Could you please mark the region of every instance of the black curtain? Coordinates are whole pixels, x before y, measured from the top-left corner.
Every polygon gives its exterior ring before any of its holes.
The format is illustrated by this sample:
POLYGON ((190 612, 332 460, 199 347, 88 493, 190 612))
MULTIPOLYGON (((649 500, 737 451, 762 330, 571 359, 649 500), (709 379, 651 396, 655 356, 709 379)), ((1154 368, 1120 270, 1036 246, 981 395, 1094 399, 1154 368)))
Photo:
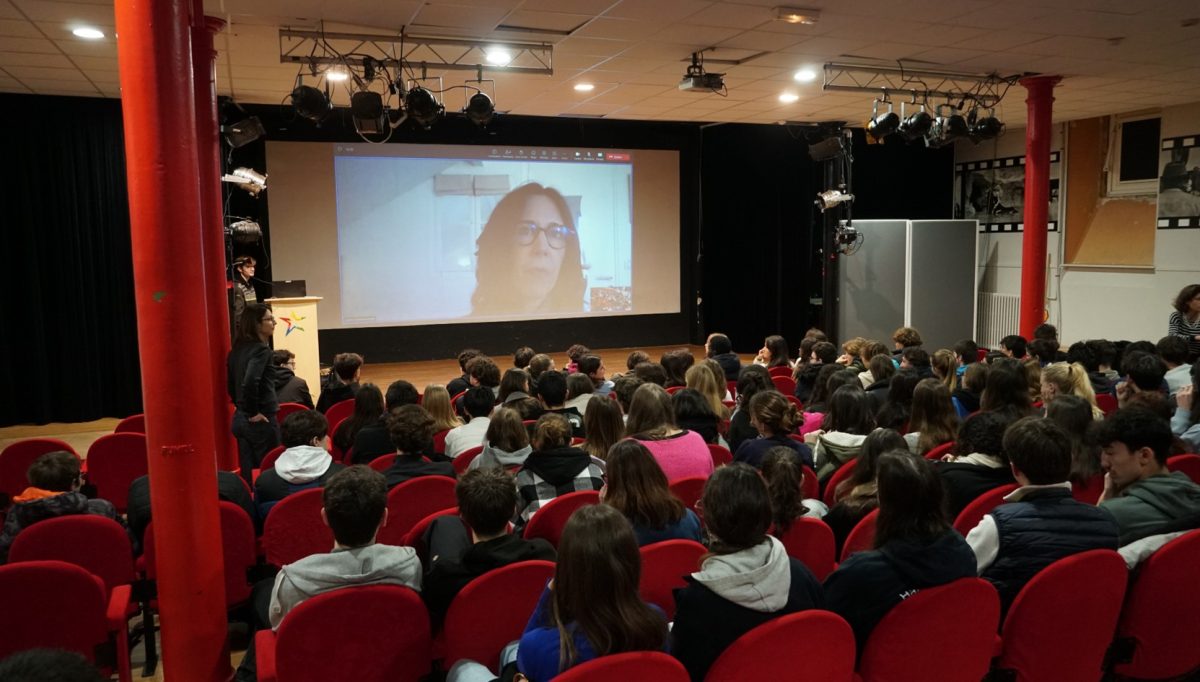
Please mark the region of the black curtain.
POLYGON ((0 301, 0 425, 89 420, 141 412, 141 392, 136 331, 121 103, 115 100, 0 94, 0 127, 5 132, 5 158, 0 176, 5 208, 4 235, 7 266, 1 270, 4 294, 0 301))

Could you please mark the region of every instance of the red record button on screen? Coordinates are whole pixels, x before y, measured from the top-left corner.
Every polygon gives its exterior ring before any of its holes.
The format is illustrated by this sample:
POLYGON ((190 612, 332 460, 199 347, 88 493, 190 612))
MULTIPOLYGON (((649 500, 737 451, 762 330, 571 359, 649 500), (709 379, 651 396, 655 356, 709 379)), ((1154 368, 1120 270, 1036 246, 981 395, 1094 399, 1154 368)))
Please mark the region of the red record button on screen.
POLYGON ((608 152, 605 156, 607 160, 612 161, 630 161, 630 153, 608 152))

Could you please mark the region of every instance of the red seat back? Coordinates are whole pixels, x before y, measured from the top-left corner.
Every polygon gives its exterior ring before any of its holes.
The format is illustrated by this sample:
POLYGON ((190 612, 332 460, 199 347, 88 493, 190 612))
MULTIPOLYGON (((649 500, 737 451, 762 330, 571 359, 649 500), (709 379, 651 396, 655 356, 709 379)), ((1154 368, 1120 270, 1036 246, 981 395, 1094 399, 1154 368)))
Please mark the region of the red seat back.
POLYGON ((51 438, 32 438, 14 442, 0 451, 0 492, 15 496, 28 487, 27 470, 37 458, 46 453, 57 451, 66 451, 78 455, 70 445, 62 440, 51 438))
POLYGON ((807 465, 802 465, 801 494, 804 499, 816 499, 820 498, 819 480, 815 471, 807 465))
POLYGON ((672 395, 677 392, 687 387, 685 386, 672 386, 665 389, 665 390, 668 395, 672 395))
POLYGON ((888 612, 873 630, 865 646, 858 669, 863 681, 912 682, 979 682, 988 670, 994 648, 1000 608, 998 595, 990 583, 978 578, 963 578, 938 587, 923 589, 905 599, 888 612))
POLYGON ((805 516, 796 519, 786 533, 779 537, 789 556, 804 563, 818 580, 823 582, 826 576, 833 571, 836 561, 835 537, 829 526, 819 519, 805 516))
POLYGON ((9 559, 12 563, 30 561, 61 561, 81 567, 102 580, 108 594, 117 586, 132 584, 136 579, 131 541, 124 528, 117 521, 97 515, 81 514, 47 519, 34 524, 23 530, 16 538, 11 547, 9 559))
POLYGON ((727 381, 726 384, 728 393, 736 400, 737 394, 737 380, 727 381))
POLYGON ((393 464, 397 455, 394 453, 389 453, 375 458, 367 464, 370 468, 381 473, 386 472, 393 464))
POLYGON ((796 406, 797 410, 803 411, 803 403, 794 395, 790 393, 784 395, 785 399, 789 402, 796 406))
POLYGON ((1104 483, 1104 475, 1101 471, 1083 482, 1072 482, 1072 496, 1078 501, 1088 504, 1095 505, 1103 491, 1104 483))
POLYGON ((55 648, 76 652, 94 662, 95 647, 107 640, 106 612, 107 599, 102 581, 79 566, 61 561, 26 561, 0 566, 0 600, 8 621, 0 638, 0 660, 19 651, 37 648, 55 648))
POLYGON ((927 452, 924 457, 929 460, 935 461, 939 460, 953 449, 955 443, 953 440, 936 446, 927 452))
POLYGON ((412 547, 417 550, 418 555, 424 559, 425 549, 423 536, 436 519, 445 516, 457 516, 459 507, 455 506, 437 511, 428 515, 419 521, 405 534, 401 544, 404 546, 412 547))
POLYGON ((124 432, 104 435, 97 439, 88 450, 88 481, 96 486, 98 497, 111 502, 119 512, 123 513, 127 510, 129 486, 134 480, 148 474, 147 449, 147 440, 144 433, 124 432))
POLYGON ((733 456, 729 449, 724 446, 717 444, 707 444, 715 467, 723 466, 732 463, 733 456))
POLYGON ((768 368, 769 376, 773 378, 776 377, 786 377, 790 378, 792 375, 792 368, 785 366, 776 366, 768 368))
POLYGON ((871 511, 858 522, 848 535, 844 543, 840 560, 845 561, 852 553, 869 550, 873 548, 876 524, 880 509, 876 508, 871 511))
MULTIPOLYGON (((243 508, 234 503, 223 500, 219 502, 222 539, 226 605, 231 608, 248 600, 253 586, 249 580, 248 573, 257 563, 257 543, 253 521, 243 508)), ((145 530, 143 555, 145 559, 146 577, 153 580, 157 578, 156 563, 156 543, 154 539, 153 520, 145 530)), ((332 542, 323 552, 332 549, 332 542)))
POLYGON ((443 665, 447 668, 460 659, 469 659, 482 663, 492 670, 497 669, 500 651, 507 643, 520 638, 542 592, 555 572, 555 563, 550 561, 534 560, 514 563, 488 572, 474 579, 456 595, 447 611, 443 630, 444 646, 443 665))
POLYGON ((433 439, 433 448, 435 453, 440 454, 445 454, 445 439, 450 430, 449 429, 445 429, 434 434, 433 439))
POLYGON ((576 666, 555 677, 556 682, 612 682, 616 680, 665 682, 688 682, 689 678, 686 670, 679 661, 665 653, 640 651, 604 656, 576 666))
POLYGON ((580 507, 599 503, 599 491, 578 491, 557 497, 538 509, 531 518, 525 528, 524 535, 525 539, 542 538, 557 547, 565 524, 569 517, 580 507))
POLYGON ((1192 454, 1184 454, 1167 458, 1167 470, 1184 472, 1183 473, 1194 482, 1200 483, 1200 455, 1192 454))
POLYGON ((274 464, 281 454, 287 449, 286 446, 279 445, 269 451, 264 457, 258 468, 263 471, 273 468, 274 464))
POLYGON ((1097 406, 1102 410, 1105 416, 1108 416, 1117 410, 1119 406, 1117 399, 1113 395, 1106 393, 1099 393, 1095 395, 1097 406))
POLYGON ((803 680, 807 682, 847 682, 853 678, 855 659, 855 640, 850 626, 837 614, 819 610, 808 610, 779 617, 757 627, 735 640, 717 659, 710 668, 705 679, 715 682, 762 682, 768 680, 803 680), (793 650, 798 642, 803 642, 805 653, 802 662, 780 653, 793 650))
POLYGON ((345 419, 353 414, 355 403, 355 398, 348 398, 329 407, 325 412, 325 416, 329 425, 327 433, 330 438, 332 438, 338 425, 345 419))
POLYGON ((308 407, 302 404, 293 402, 280 403, 276 418, 281 426, 288 415, 297 412, 305 411, 309 409, 308 407))
POLYGON ((708 479, 702 476, 691 476, 674 480, 669 485, 670 492, 678 499, 699 516, 697 505, 702 495, 708 479))
POLYGON ((145 414, 135 414, 122 419, 114 429, 113 433, 145 433, 145 414))
POLYGON ((265 521, 262 542, 268 564, 281 567, 308 556, 332 551, 334 544, 333 531, 321 520, 320 511, 323 506, 323 488, 313 488, 290 494, 272 508, 265 521))
POLYGON ((976 362, 984 362, 986 358, 989 351, 987 348, 977 348, 976 358, 976 362))
POLYGON ((456 473, 460 476, 465 473, 473 460, 482 452, 483 446, 479 445, 468 449, 463 452, 453 459, 453 467, 456 473))
POLYGON ((960 512, 953 525, 956 530, 965 537, 983 518, 987 514, 998 506, 1004 503, 1003 498, 1018 488, 1017 484, 1007 484, 992 489, 979 496, 971 502, 960 512))
POLYGON ((852 475, 857 462, 857 458, 849 460, 840 466, 831 476, 826 483, 823 501, 828 507, 832 508, 840 499, 837 495, 837 489, 841 482, 847 479, 852 475))
POLYGON ((434 475, 415 478, 404 482, 391 489, 388 494, 388 516, 387 523, 379 532, 377 541, 384 544, 402 545, 406 535, 414 525, 433 513, 456 506, 455 479, 445 476, 434 475))
POLYGON ((700 559, 708 550, 701 544, 692 540, 676 539, 654 543, 640 548, 642 564, 639 592, 644 602, 658 605, 665 613, 668 621, 673 621, 675 612, 674 589, 686 586, 685 576, 700 569, 700 559))
POLYGON ((287 682, 327 682, 331 680, 353 680, 357 682, 416 682, 430 672, 431 638, 429 620, 424 604, 412 589, 394 585, 376 585, 339 589, 319 595, 303 602, 284 617, 275 638, 274 659, 277 663, 278 679, 287 682), (336 634, 336 645, 330 646, 331 632, 336 634))
POLYGON ((1192 531, 1169 542, 1140 564, 1130 587, 1117 630, 1118 641, 1125 640, 1133 647, 1128 659, 1117 664, 1113 671, 1119 675, 1142 679, 1163 679, 1181 676, 1200 667, 1200 618, 1200 587, 1196 579, 1196 567, 1200 565, 1200 531, 1192 531))
POLYGON ((1058 560, 1035 575, 1019 592, 1006 617, 1001 634, 1003 645, 998 667, 1016 671, 1017 680, 1053 680, 1061 682, 1094 682, 1102 677, 1105 652, 1112 641, 1126 588, 1128 573, 1123 558, 1114 550, 1091 550, 1058 560))
POLYGON ((771 378, 777 390, 785 396, 793 396, 796 389, 796 383, 789 374, 782 376, 772 376, 771 378))

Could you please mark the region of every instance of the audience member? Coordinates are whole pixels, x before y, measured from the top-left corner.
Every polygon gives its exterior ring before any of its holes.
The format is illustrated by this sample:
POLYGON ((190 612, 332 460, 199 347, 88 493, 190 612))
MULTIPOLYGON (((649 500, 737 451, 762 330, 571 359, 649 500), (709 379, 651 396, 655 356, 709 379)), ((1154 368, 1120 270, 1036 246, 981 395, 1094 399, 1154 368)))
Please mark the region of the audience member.
POLYGON ((295 403, 303 405, 310 410, 314 408, 313 400, 306 380, 295 375, 296 362, 294 353, 286 349, 276 349, 272 355, 272 363, 274 367, 276 397, 279 403, 295 403))
POLYGON ((837 364, 837 349, 832 343, 821 341, 814 344, 806 365, 797 375, 796 382, 795 397, 806 404, 820 402, 815 394, 823 378, 829 376, 830 372, 842 369, 842 366, 837 364))
POLYGON ((762 469, 763 459, 769 450, 776 447, 786 447, 800 465, 813 466, 813 454, 808 446, 789 437, 801 421, 801 415, 798 409, 781 394, 776 391, 762 391, 755 394, 750 402, 749 409, 751 424, 757 431, 759 437, 742 441, 734 455, 735 461, 746 463, 757 469, 762 469))
POLYGON ((98 667, 92 664, 79 653, 63 649, 37 648, 16 652, 0 661, 0 680, 7 682, 104 682, 112 677, 102 675, 98 667))
POLYGON ((980 410, 981 397, 986 384, 989 365, 982 363, 977 362, 969 364, 963 373, 958 388, 952 392, 952 402, 958 415, 962 419, 980 410))
POLYGON ((908 369, 914 371, 920 379, 934 378, 934 373, 932 369, 930 357, 928 353, 921 347, 907 347, 901 351, 900 369, 908 369))
POLYGON ((255 498, 259 511, 258 516, 265 520, 273 506, 291 494, 316 487, 323 487, 331 476, 343 469, 344 465, 334 462, 328 451, 327 429, 329 424, 323 414, 313 409, 291 413, 282 425, 284 450, 276 460, 273 467, 262 470, 255 483, 255 498))
POLYGON ((625 426, 621 408, 617 401, 606 397, 592 396, 585 419, 585 429, 587 436, 582 448, 596 461, 604 464, 607 460, 609 449, 624 437, 625 426))
POLYGON ((891 338, 894 344, 894 348, 893 355, 899 355, 904 348, 919 346, 923 345, 923 340, 918 330, 911 327, 899 327, 893 334, 891 338))
POLYGON ((490 387, 483 386, 475 386, 468 390, 461 400, 462 407, 469 419, 467 423, 452 429, 447 433, 445 440, 445 455, 452 459, 472 448, 482 445, 490 420, 490 415, 494 407, 495 396, 490 387))
POLYGON ((628 355, 626 362, 627 373, 633 373, 635 369, 639 364, 652 362, 652 358, 646 352, 639 350, 635 350, 628 355))
POLYGON ((1173 304, 1174 310, 1169 317, 1168 324, 1168 334, 1179 338, 1188 344, 1188 357, 1193 361, 1200 359, 1200 284, 1189 284, 1181 289, 1173 304))
POLYGON ((404 405, 392 411, 385 420, 391 440, 396 452, 396 457, 391 467, 385 472, 387 487, 391 488, 413 478, 430 475, 455 476, 452 464, 446 461, 430 461, 421 454, 432 451, 433 419, 421 405, 404 405))
MULTIPOLYGON (((35 523, 52 518, 90 513, 119 521, 115 508, 110 502, 100 499, 89 499, 79 490, 83 483, 81 473, 81 461, 76 455, 65 451, 54 451, 39 456, 29 467, 26 474, 29 486, 12 498, 0 535, 0 564, 5 562, 13 542, 22 531, 35 523)), ((248 304, 246 308, 250 308, 255 304, 248 304)))
POLYGON ((709 402, 697 391, 690 388, 684 388, 670 395, 673 411, 675 415, 675 423, 679 428, 697 433, 709 444, 717 444, 719 440, 719 418, 713 411, 709 402))
POLYGON ((499 368, 491 358, 485 355, 478 355, 467 364, 467 371, 469 383, 473 387, 481 386, 489 389, 493 395, 493 404, 498 399, 501 374, 499 368))
POLYGON ((858 457, 866 437, 876 426, 871 414, 869 401, 858 383, 854 382, 837 388, 834 392, 821 429, 805 436, 805 441, 812 444, 815 467, 818 477, 823 480, 834 473, 843 464, 858 457))
POLYGON ((521 415, 509 408, 501 407, 491 416, 485 435, 482 452, 469 463, 469 469, 486 468, 502 469, 513 474, 522 466, 532 451, 527 430, 522 422, 521 415))
POLYGON ((586 411, 588 403, 594 394, 594 385, 588 377, 581 373, 573 373, 566 377, 568 397, 564 404, 566 408, 573 409, 582 416, 586 416, 586 411))
POLYGON ((317 404, 317 410, 324 414, 330 407, 340 402, 354 398, 358 390, 361 373, 361 368, 364 362, 364 357, 356 353, 340 353, 335 356, 332 370, 326 383, 322 388, 317 404))
POLYGON ((627 374, 617 378, 614 382, 614 392, 623 415, 627 415, 630 403, 634 392, 645 382, 634 374, 627 374))
POLYGON ((1005 431, 1016 419, 1008 412, 981 412, 970 417, 961 424, 952 454, 944 457, 937 470, 944 488, 948 518, 953 519, 973 500, 996 487, 1016 482, 1011 473, 1007 454, 1004 448, 1003 439, 1005 431))
POLYGON ((936 379, 924 379, 919 382, 914 390, 908 430, 904 437, 909 446, 910 451, 917 455, 923 456, 935 447, 954 440, 958 426, 958 419, 945 384, 936 379))
POLYGON ((1116 357, 1116 348, 1110 341, 1102 339, 1085 341, 1085 347, 1090 350, 1095 365, 1085 364, 1089 371, 1089 377, 1092 381, 1094 390, 1097 394, 1102 393, 1111 393, 1115 395, 1115 386, 1120 376, 1113 368, 1116 357))
POLYGON ((634 375, 646 383, 653 383, 665 388, 668 380, 667 372, 661 364, 652 362, 642 362, 635 366, 634 371, 634 375))
POLYGON ((1100 478, 1100 485, 1102 489, 1102 473, 1100 465, 1099 448, 1089 441, 1088 434, 1094 419, 1092 405, 1085 399, 1075 395, 1058 395, 1046 406, 1046 417, 1057 424, 1068 435, 1072 443, 1072 461, 1069 481, 1080 486, 1088 486, 1095 478, 1100 478))
POLYGON ((1164 378, 1167 384, 1169 397, 1174 397, 1178 390, 1191 383, 1190 373, 1191 367, 1187 360, 1188 356, 1188 350, 1186 341, 1178 336, 1166 336, 1159 340, 1157 347, 1158 355, 1167 368, 1164 378))
POLYGON ((835 556, 839 556, 846 538, 859 521, 878 506, 878 496, 876 478, 878 459, 884 452, 907 449, 907 444, 896 430, 879 428, 867 436, 850 475, 838 484, 834 494, 835 504, 823 519, 834 533, 836 551, 835 556))
POLYGON ((874 627, 894 607, 917 590, 939 586, 958 579, 977 575, 975 559, 970 547, 947 521, 943 511, 942 483, 929 462, 904 450, 886 452, 878 461, 878 485, 879 507, 873 550, 853 554, 828 577, 824 586, 827 608, 846 619, 855 634, 858 652, 862 652, 874 627))
POLYGON ((953 350, 955 354, 958 365, 957 373, 961 375, 969 365, 978 363, 978 347, 975 341, 971 339, 964 339, 955 343, 953 350))
MULTIPOLYGON (((434 433, 448 432, 463 425, 463 421, 455 412, 451 402, 451 396, 446 388, 436 384, 426 386, 421 404, 434 420, 434 433)), ((389 409, 394 410, 396 406, 389 404, 389 409)))
POLYGON ((384 404, 387 411, 403 405, 410 404, 416 405, 422 403, 422 396, 418 392, 415 386, 407 380, 399 379, 389 384, 384 396, 384 404))
POLYGON ((1039 339, 1035 338, 1027 344, 1027 350, 1032 359, 1036 360, 1042 367, 1057 361, 1060 354, 1058 342, 1053 340, 1039 339))
POLYGON ((1167 370, 1165 364, 1153 353, 1128 349, 1121 359, 1121 369, 1125 376, 1124 380, 1117 383, 1115 390, 1120 405, 1124 406, 1133 395, 1142 392, 1163 392, 1165 374, 1167 370))
POLYGON ((591 350, 588 347, 581 344, 574 344, 567 349, 566 353, 568 361, 564 368, 564 372, 568 374, 578 372, 578 362, 585 356, 591 354, 591 350))
POLYGON ((868 364, 869 369, 860 375, 860 384, 863 376, 871 380, 863 386, 870 401, 873 414, 878 413, 886 401, 892 379, 895 375, 897 370, 892 361, 890 354, 877 354, 871 358, 868 364))
POLYGON ((354 411, 337 426, 331 439, 334 446, 343 452, 351 449, 354 445, 358 435, 362 429, 371 426, 381 426, 385 410, 383 394, 375 384, 369 383, 363 383, 355 397, 354 411))
POLYGON ((461 375, 447 383, 446 388, 450 395, 453 397, 467 390, 471 385, 469 376, 467 371, 467 367, 470 361, 482 354, 482 351, 472 348, 461 350, 457 357, 458 364, 460 368, 461 375))
POLYGON ((677 427, 670 396, 662 388, 652 384, 644 384, 634 393, 626 426, 626 435, 639 441, 652 453, 670 482, 687 476, 708 476, 713 470, 714 465, 710 451, 702 436, 694 432, 683 430, 677 427))
POLYGON ((272 337, 276 323, 270 308, 259 303, 246 303, 239 321, 238 332, 227 360, 228 393, 236 408, 232 418, 231 431, 238 441, 239 463, 244 479, 249 483, 252 470, 258 467, 265 455, 279 443, 280 433, 276 418, 278 403, 275 391, 274 368, 271 364, 272 353, 268 343, 272 337))
POLYGON ((724 382, 718 383, 711 370, 703 362, 688 369, 685 375, 686 387, 697 392, 708 405, 712 413, 722 419, 728 419, 731 411, 724 405, 723 400, 726 390, 724 382))
MULTIPOLYGON (((148 474, 136 479, 131 483, 128 494, 126 516, 135 544, 135 549, 140 555, 145 533, 151 519, 150 484, 148 474)), ((256 531, 261 531, 261 521, 250 491, 242 478, 234 472, 217 470, 217 493, 220 500, 229 501, 241 507, 255 524, 256 531)))
POLYGON ((606 369, 600 356, 590 354, 582 357, 578 364, 580 374, 586 375, 593 385, 593 392, 598 395, 605 397, 613 390, 613 382, 606 379, 606 369))
POLYGON ((804 516, 819 519, 826 515, 828 508, 820 500, 802 498, 802 484, 805 473, 803 466, 797 459, 793 450, 782 446, 769 448, 762 460, 761 473, 767 485, 772 511, 772 535, 782 537, 799 517, 804 516))
POLYGON ((515 351, 513 357, 513 362, 514 368, 522 370, 526 369, 529 365, 531 360, 536 354, 533 348, 526 346, 522 346, 515 351))
POLYGON ((766 369, 752 363, 741 370, 736 388, 736 407, 730 418, 730 425, 725 436, 731 451, 735 453, 743 441, 758 437, 758 431, 751 423, 749 404, 754 395, 762 391, 777 391, 766 369))
POLYGON ((1015 359, 1020 360, 1024 359, 1027 354, 1027 341, 1024 337, 1017 335, 1009 335, 1002 338, 1000 342, 1001 349, 1005 356, 1015 359))
POLYGON ((686 372, 695 364, 695 358, 688 349, 676 349, 663 354, 660 359, 660 363, 666 374, 666 388, 686 386, 686 372))
POLYGON ((957 386, 959 377, 957 357, 953 351, 946 349, 939 349, 929 358, 934 377, 945 386, 949 392, 953 393, 957 386))
POLYGON ((702 542, 701 525, 698 517, 671 494, 666 476, 651 453, 639 441, 628 439, 616 443, 608 453, 607 482, 601 492, 602 501, 618 510, 630 521, 639 546, 672 539, 687 539, 702 542))
POLYGON ((768 368, 779 367, 786 367, 790 369, 792 365, 789 355, 790 351, 789 346, 784 337, 777 335, 770 335, 764 340, 764 344, 757 354, 754 362, 768 368))
POLYGON ((530 388, 536 391, 536 385, 541 376, 545 373, 554 371, 554 361, 549 355, 543 354, 538 354, 531 358, 528 368, 531 382, 530 388))
POLYGON ((551 372, 543 375, 537 386, 537 395, 546 413, 557 414, 564 417, 571 424, 573 437, 584 437, 586 433, 582 414, 574 407, 565 406, 568 394, 566 379, 561 373, 551 372))
POLYGON ((841 347, 842 355, 836 359, 837 363, 857 372, 861 372, 866 370, 866 365, 861 356, 863 348, 870 342, 866 339, 862 337, 853 337, 843 343, 841 347))
POLYGON ((673 655, 684 664, 693 682, 703 682, 713 662, 738 638, 758 626, 783 615, 825 606, 819 582, 801 562, 788 556, 781 542, 768 534, 773 515, 766 485, 756 471, 747 465, 736 463, 715 471, 705 487, 702 499, 711 552, 704 557, 698 571, 685 578, 687 585, 675 591, 676 611, 671 634, 673 655))
POLYGON ((500 381, 497 398, 498 407, 509 402, 525 398, 531 396, 529 373, 523 370, 510 368, 504 372, 500 381))
POLYGON ((1118 526, 1112 515, 1103 509, 1074 500, 1069 480, 1073 448, 1070 436, 1051 419, 1027 417, 1012 425, 1004 434, 1004 449, 1009 455, 1012 474, 1021 487, 1004 497, 1005 503, 989 512, 965 538, 975 555, 979 575, 993 584, 999 593, 1004 613, 1019 591, 1035 574, 1055 561, 1080 552, 1095 549, 1118 549, 1118 526))
POLYGON ((877 426, 884 428, 890 428, 902 432, 907 430, 907 425, 911 417, 912 401, 916 386, 921 379, 913 370, 904 370, 895 372, 889 384, 886 395, 882 404, 876 411, 874 416, 877 426))
POLYGON ((738 381, 742 365, 739 356, 733 352, 732 343, 727 335, 719 333, 713 333, 708 336, 705 345, 706 356, 718 362, 723 372, 726 381, 738 381))
POLYGON ((1062 395, 1075 395, 1089 403, 1093 419, 1103 419, 1104 414, 1097 404, 1091 383, 1088 378, 1086 368, 1080 364, 1059 363, 1046 366, 1042 370, 1040 376, 1040 400, 1047 406, 1056 398, 1062 395))
POLYGON ((1175 395, 1175 409, 1170 421, 1172 432, 1181 439, 1190 453, 1200 453, 1200 401, 1196 400, 1200 393, 1200 359, 1191 366, 1191 383, 1179 389, 1175 395))
POLYGON ((520 497, 518 512, 513 522, 522 529, 527 524, 537 510, 560 495, 586 490, 600 490, 603 485, 604 472, 584 450, 571 446, 571 425, 563 415, 548 412, 537 420, 532 441, 532 451, 516 475, 516 483, 520 497))
POLYGON ((984 390, 981 396, 980 407, 982 411, 1002 411, 1008 415, 1010 422, 1033 414, 1031 395, 1027 375, 1020 363, 1007 357, 990 364, 984 390))
POLYGON ((829 381, 832 376, 841 372, 843 368, 835 363, 821 363, 814 366, 817 368, 811 391, 807 399, 799 397, 803 390, 798 383, 795 397, 802 402, 806 411, 814 413, 824 414, 828 408, 829 398, 832 392, 829 385, 829 381))
POLYGON ((1168 424, 1148 410, 1134 407, 1120 409, 1101 422, 1096 422, 1095 439, 1102 449, 1101 461, 1105 474, 1105 488, 1098 503, 1115 517, 1120 528, 1120 544, 1125 545, 1139 539, 1162 532, 1173 522, 1200 512, 1200 487, 1181 472, 1169 472, 1166 467, 1172 435, 1168 424))

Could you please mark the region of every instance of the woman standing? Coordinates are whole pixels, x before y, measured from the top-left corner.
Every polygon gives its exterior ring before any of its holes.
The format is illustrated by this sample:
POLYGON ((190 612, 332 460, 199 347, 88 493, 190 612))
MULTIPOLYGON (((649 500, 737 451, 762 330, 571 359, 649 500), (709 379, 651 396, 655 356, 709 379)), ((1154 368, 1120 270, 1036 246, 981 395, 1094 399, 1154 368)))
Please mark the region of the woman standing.
POLYGON ((1188 344, 1189 360, 1193 362, 1200 358, 1200 284, 1191 284, 1184 287, 1177 296, 1174 302, 1174 312, 1170 315, 1168 323, 1168 335, 1177 336, 1184 339, 1188 344))
POLYGON ((239 320, 238 335, 227 359, 228 392, 236 407, 232 422, 232 433, 237 438, 241 473, 247 481, 251 480, 252 470, 258 467, 264 456, 280 443, 280 434, 276 416, 278 410, 272 352, 268 344, 273 335, 276 322, 270 309, 263 304, 249 303, 245 307, 239 320))

